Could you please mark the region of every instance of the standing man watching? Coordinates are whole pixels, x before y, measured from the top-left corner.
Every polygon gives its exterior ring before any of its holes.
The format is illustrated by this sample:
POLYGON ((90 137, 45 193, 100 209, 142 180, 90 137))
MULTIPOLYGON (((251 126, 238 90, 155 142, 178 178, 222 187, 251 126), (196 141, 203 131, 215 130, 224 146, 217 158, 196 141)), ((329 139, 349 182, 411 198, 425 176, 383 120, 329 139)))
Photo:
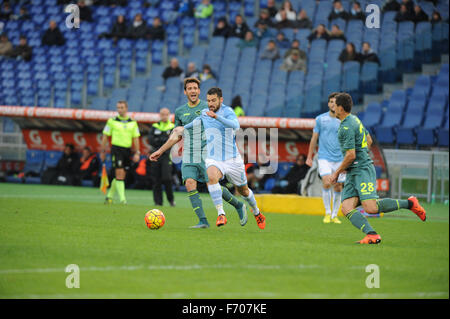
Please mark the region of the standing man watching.
MULTIPOLYGON (((170 156, 170 152, 166 152, 152 165, 150 170, 151 174, 153 189, 153 197, 155 205, 163 206, 162 185, 164 185, 167 198, 171 206, 175 206, 173 190, 172 189, 172 161, 170 156)), ((148 135, 149 143, 152 148, 152 151, 159 149, 162 145, 166 143, 175 125, 170 120, 170 111, 166 108, 162 108, 160 111, 160 121, 153 124, 148 135)))
POLYGON ((111 137, 111 150, 112 162, 115 173, 115 177, 112 182, 110 189, 105 200, 105 204, 111 204, 116 190, 118 192, 120 204, 126 204, 125 189, 125 182, 126 172, 129 168, 131 163, 130 160, 133 152, 133 161, 138 163, 140 156, 140 150, 139 138, 140 134, 138 124, 127 115, 128 106, 126 101, 117 101, 117 109, 118 115, 108 120, 103 131, 100 157, 103 163, 105 160, 108 143, 108 137, 111 137), (132 152, 132 146, 134 147, 132 152))

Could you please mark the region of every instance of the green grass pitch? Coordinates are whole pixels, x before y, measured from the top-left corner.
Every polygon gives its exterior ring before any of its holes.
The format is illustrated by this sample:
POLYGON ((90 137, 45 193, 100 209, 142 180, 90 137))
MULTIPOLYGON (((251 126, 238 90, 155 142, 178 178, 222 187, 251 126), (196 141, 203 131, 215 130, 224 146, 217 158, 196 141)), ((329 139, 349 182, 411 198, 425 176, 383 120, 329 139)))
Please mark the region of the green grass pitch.
POLYGON ((0 184, 0 298, 259 298, 449 298, 449 216, 448 205, 425 205, 429 219, 424 223, 409 211, 388 214, 381 218, 369 220, 372 225, 381 235, 384 241, 379 245, 360 245, 354 244, 364 236, 346 220, 340 225, 322 223, 322 217, 284 214, 266 214, 266 230, 259 230, 252 215, 245 227, 240 227, 237 213, 226 203, 228 224, 220 228, 215 227, 216 213, 208 194, 202 194, 203 204, 212 227, 208 229, 188 229, 197 221, 185 193, 176 193, 176 207, 161 207, 167 219, 165 226, 158 230, 147 230, 144 220, 145 212, 153 208, 151 191, 127 190, 128 205, 103 205, 103 195, 98 189, 74 187, 8 184, 0 184), (67 289, 65 266, 76 263, 80 268, 80 288, 67 289), (379 265, 380 288, 366 288, 366 267, 369 263, 379 265))

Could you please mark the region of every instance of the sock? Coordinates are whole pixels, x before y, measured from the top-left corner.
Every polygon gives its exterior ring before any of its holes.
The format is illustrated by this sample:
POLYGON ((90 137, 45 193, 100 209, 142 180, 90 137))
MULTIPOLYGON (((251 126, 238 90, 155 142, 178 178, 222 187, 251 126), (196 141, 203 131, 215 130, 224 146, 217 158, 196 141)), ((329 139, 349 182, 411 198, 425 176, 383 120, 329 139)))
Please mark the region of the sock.
POLYGON ((112 199, 114 198, 114 194, 116 190, 116 180, 115 177, 111 183, 110 189, 109 190, 107 194, 107 197, 112 199))
POLYGON ((125 193, 125 184, 123 180, 116 180, 116 187, 119 197, 119 201, 122 202, 126 202, 125 193))
POLYGON ((402 208, 407 209, 411 208, 408 200, 398 200, 387 198, 383 198, 385 199, 377 200, 378 212, 379 213, 386 213, 398 210, 402 208))
POLYGON ((355 208, 348 214, 346 216, 352 224, 363 232, 367 234, 376 234, 375 230, 372 228, 366 218, 355 208))
POLYGON ((222 187, 222 196, 223 200, 224 200, 236 208, 236 209, 241 207, 243 204, 234 196, 231 193, 228 189, 227 187, 222 187))
POLYGON ((188 195, 193 209, 199 219, 199 221, 203 223, 208 224, 208 222, 204 211, 202 206, 202 202, 199 194, 197 190, 194 190, 190 192, 189 191, 188 195))
POLYGON ((221 214, 225 215, 225 213, 223 209, 222 190, 222 189, 219 183, 216 184, 208 185, 208 190, 215 206, 218 212, 218 215, 222 215, 221 214))
POLYGON ((329 215, 331 214, 331 195, 332 197, 331 189, 327 189, 323 188, 322 191, 322 195, 324 206, 325 206, 326 214, 329 215))
POLYGON ((253 193, 251 189, 249 187, 249 193, 248 197, 243 196, 244 200, 249 204, 252 209, 254 216, 260 215, 259 214, 260 212, 257 206, 256 200, 253 193))
POLYGON ((333 205, 332 216, 330 217, 334 218, 337 217, 339 208, 341 203, 341 192, 337 192, 333 191, 333 205))

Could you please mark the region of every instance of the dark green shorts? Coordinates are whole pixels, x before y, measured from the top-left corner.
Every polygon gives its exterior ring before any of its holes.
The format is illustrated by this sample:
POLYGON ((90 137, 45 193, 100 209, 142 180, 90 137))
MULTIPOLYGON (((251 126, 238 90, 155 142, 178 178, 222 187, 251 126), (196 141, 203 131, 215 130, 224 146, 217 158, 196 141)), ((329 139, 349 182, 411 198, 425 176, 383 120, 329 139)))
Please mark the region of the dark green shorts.
POLYGON ((206 183, 208 182, 208 178, 205 165, 204 163, 187 163, 185 164, 183 163, 181 168, 183 183, 184 184, 186 180, 190 178, 195 180, 198 182, 206 183))
POLYGON ((378 199, 376 188, 376 172, 374 166, 370 165, 365 167, 358 168, 354 168, 347 172, 341 199, 343 201, 348 198, 354 197, 358 197, 361 202, 365 200, 374 199, 378 199))

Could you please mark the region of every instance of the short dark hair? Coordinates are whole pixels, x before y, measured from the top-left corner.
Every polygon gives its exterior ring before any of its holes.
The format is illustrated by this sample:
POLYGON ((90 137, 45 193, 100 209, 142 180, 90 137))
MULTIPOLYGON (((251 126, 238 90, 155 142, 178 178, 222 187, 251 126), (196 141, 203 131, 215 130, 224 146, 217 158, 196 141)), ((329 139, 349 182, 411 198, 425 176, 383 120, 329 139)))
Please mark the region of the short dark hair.
POLYGON ((72 151, 74 151, 74 145, 70 143, 66 143, 65 146, 66 147, 67 147, 72 151))
POLYGON ((184 90, 186 90, 187 84, 192 83, 197 83, 198 87, 200 87, 200 80, 197 80, 199 79, 193 77, 189 77, 189 78, 184 79, 184 90))
POLYGON ((350 113, 352 109, 353 103, 351 96, 347 93, 340 93, 336 95, 336 106, 339 106, 343 107, 344 111, 348 113, 350 113))
POLYGON ((297 155, 296 161, 297 161, 301 158, 303 158, 304 161, 306 161, 307 156, 304 154, 301 154, 297 155))
POLYGON ((338 92, 335 92, 331 93, 328 97, 328 102, 333 98, 334 98, 340 93, 338 92))
POLYGON ((222 96, 222 90, 218 87, 214 87, 210 88, 207 92, 207 95, 217 95, 220 99, 222 96))

